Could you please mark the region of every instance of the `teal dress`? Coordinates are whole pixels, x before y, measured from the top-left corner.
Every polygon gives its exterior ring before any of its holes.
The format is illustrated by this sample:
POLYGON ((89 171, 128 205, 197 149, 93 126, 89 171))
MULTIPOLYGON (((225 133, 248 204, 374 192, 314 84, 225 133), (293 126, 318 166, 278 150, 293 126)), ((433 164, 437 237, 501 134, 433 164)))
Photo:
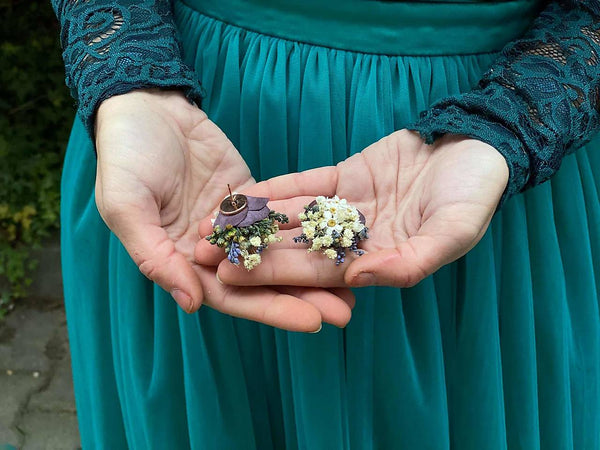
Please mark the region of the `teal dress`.
MULTIPOLYGON (((561 134, 570 146, 544 142, 522 120, 499 124, 511 114, 476 121, 474 109, 484 118, 486 103, 476 102, 493 97, 498 103, 509 95, 481 97, 490 84, 477 85, 501 57, 500 50, 511 41, 519 41, 545 5, 530 0, 504 2, 386 3, 365 1, 186 0, 173 2, 174 29, 161 25, 162 46, 151 58, 164 58, 162 76, 154 77, 135 71, 137 52, 114 65, 130 75, 118 83, 89 74, 83 78, 80 66, 90 41, 65 45, 66 75, 80 106, 81 118, 74 125, 62 174, 62 246, 65 296, 79 424, 84 449, 600 449, 600 141, 591 138, 597 121, 591 114, 564 125, 561 134), (235 144, 258 180, 294 171, 335 164, 391 132, 413 124, 429 141, 444 132, 482 132, 480 139, 502 139, 498 144, 511 164, 510 191, 480 243, 464 257, 409 289, 377 287, 357 290, 357 305, 345 330, 326 325, 318 335, 288 332, 203 309, 190 316, 179 309, 167 293, 144 278, 118 240, 102 222, 94 203, 95 154, 89 131, 96 102, 109 95, 148 85, 177 86, 197 101, 235 144), (171 34, 177 28, 186 65, 171 34), (562 165, 549 182, 538 184, 562 165)), ((97 21, 78 21, 70 5, 86 8, 87 2, 55 2, 63 24, 63 42, 79 30, 126 22, 134 13, 160 21, 168 12, 106 9, 97 21)), ((553 114, 540 107, 537 118, 572 117, 568 108, 553 114)), ((581 107, 588 100, 586 88, 579 87, 581 107)), ((524 92, 516 76, 510 92, 524 92)), ((519 103, 521 115, 534 100, 519 103)), ((504 55, 503 67, 510 69, 510 54, 504 55)))

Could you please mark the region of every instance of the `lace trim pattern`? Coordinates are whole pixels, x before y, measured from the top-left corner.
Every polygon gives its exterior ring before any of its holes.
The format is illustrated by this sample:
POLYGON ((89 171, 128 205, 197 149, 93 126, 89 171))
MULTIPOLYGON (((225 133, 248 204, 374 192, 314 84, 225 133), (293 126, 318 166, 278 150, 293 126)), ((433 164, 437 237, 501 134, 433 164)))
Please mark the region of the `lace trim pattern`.
POLYGON ((66 71, 66 83, 78 105, 78 111, 89 132, 93 136, 95 110, 104 99, 140 88, 155 87, 182 89, 190 101, 199 103, 204 93, 192 70, 183 63, 181 47, 172 17, 171 2, 156 0, 133 1, 129 0, 52 0, 54 8, 61 25, 61 40, 66 71))
POLYGON ((421 114, 418 120, 406 128, 418 131, 429 145, 445 133, 463 134, 490 144, 504 155, 510 170, 510 179, 501 204, 513 195, 547 180, 559 169, 562 158, 588 142, 600 128, 600 1, 551 2, 536 20, 525 36, 508 44, 474 89, 468 92, 439 100, 421 114))

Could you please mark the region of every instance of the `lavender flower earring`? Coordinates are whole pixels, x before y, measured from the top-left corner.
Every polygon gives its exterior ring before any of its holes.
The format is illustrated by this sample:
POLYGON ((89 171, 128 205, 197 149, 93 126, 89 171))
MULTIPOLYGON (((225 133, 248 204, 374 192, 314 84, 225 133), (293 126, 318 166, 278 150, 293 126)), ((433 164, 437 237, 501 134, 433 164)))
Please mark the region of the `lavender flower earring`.
POLYGON ((280 227, 274 222, 285 223, 289 221, 286 215, 272 211, 267 206, 269 198, 247 196, 240 194, 232 193, 228 184, 229 196, 222 201, 219 212, 213 223, 213 233, 205 238, 212 244, 225 249, 228 259, 232 264, 239 265, 242 256, 244 267, 250 271, 261 263, 261 253, 271 243, 281 241, 281 237, 275 236, 280 227))
POLYGON ((310 244, 309 252, 321 250, 328 258, 335 260, 335 265, 345 262, 346 252, 350 251, 360 256, 365 252, 357 247, 360 241, 368 239, 368 229, 365 225, 366 221, 364 215, 353 206, 349 205, 345 199, 340 199, 337 195, 330 199, 320 195, 315 200, 305 207, 303 212, 298 215, 302 226, 303 232, 300 236, 293 238, 296 243, 300 242, 310 244))

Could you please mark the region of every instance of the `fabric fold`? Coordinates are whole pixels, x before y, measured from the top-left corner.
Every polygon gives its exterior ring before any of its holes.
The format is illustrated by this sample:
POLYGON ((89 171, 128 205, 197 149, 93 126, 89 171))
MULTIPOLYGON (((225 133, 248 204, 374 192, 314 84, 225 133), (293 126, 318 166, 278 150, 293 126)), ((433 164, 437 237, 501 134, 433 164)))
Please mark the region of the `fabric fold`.
MULTIPOLYGON (((77 120, 68 147, 63 179, 62 227, 65 298, 73 360, 73 371, 83 447, 113 448, 187 448, 207 450, 458 448, 462 449, 549 448, 600 448, 600 419, 594 414, 600 401, 600 330, 596 285, 600 271, 597 235, 600 206, 597 202, 600 170, 600 140, 594 140, 566 160, 555 179, 513 198, 497 213, 483 239, 471 252, 410 289, 375 287, 358 290, 352 321, 344 330, 327 325, 315 336, 288 332, 222 315, 205 306, 189 316, 138 271, 125 250, 103 224, 93 203, 95 159, 83 124, 77 120)), ((207 92, 202 107, 232 141, 259 180, 294 171, 336 163, 416 119, 418 112, 443 96, 456 94, 474 86, 495 57, 495 53, 425 56, 371 54, 321 47, 272 35, 264 35, 215 19, 176 1, 174 13, 188 64, 194 67, 207 92)), ((437 4, 441 11, 454 5, 437 4)))

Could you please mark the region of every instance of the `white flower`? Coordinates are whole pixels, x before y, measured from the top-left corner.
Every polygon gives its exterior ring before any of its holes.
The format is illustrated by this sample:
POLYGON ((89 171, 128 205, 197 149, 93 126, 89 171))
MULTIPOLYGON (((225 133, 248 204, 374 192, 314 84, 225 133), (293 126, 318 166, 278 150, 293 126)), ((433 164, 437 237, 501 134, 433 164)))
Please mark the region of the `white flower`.
POLYGON ((324 251, 324 253, 328 258, 332 259, 336 259, 337 255, 337 254, 336 250, 332 249, 328 249, 324 251))
POLYGON ((366 227, 359 221, 352 224, 352 230, 354 233, 358 233, 364 229, 366 227))
POLYGON ((252 246, 256 247, 260 247, 262 243, 261 238, 258 236, 253 236, 249 241, 252 246))
POLYGON ((313 239, 311 250, 319 250, 322 246, 322 238, 317 237, 313 239))
POLYGON ((244 257, 244 265, 247 270, 251 270, 257 266, 261 263, 261 258, 260 254, 248 254, 250 255, 244 257))
POLYGON ((307 219, 307 215, 305 213, 302 213, 298 214, 298 219, 302 221, 308 220, 307 219))
POLYGON ((342 233, 344 229, 342 225, 336 224, 335 226, 331 227, 332 229, 333 230, 340 234, 342 233))
POLYGON ((360 221, 360 215, 358 210, 354 207, 348 204, 345 199, 340 199, 337 195, 331 198, 327 198, 323 196, 318 196, 315 201, 316 207, 310 208, 300 215, 301 223, 304 234, 312 243, 310 251, 331 249, 336 252, 335 248, 348 248, 352 246, 356 234, 363 230, 365 227, 360 221), (307 220, 301 220, 306 217, 307 220))

